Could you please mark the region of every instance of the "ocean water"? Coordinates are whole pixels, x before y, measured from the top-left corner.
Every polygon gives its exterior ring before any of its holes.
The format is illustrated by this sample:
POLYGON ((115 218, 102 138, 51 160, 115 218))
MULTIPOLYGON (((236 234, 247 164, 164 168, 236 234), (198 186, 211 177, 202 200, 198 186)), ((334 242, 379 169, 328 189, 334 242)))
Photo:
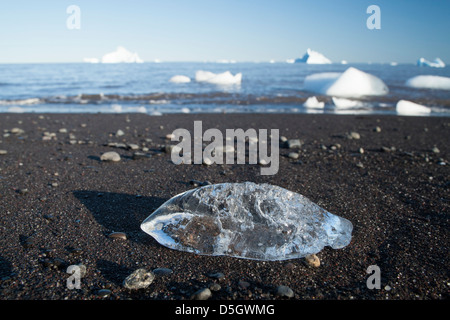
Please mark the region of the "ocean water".
POLYGON ((450 67, 442 68, 419 67, 412 64, 347 64, 316 65, 280 63, 203 63, 175 62, 149 63, 138 64, 97 64, 81 63, 59 64, 0 64, 0 112, 84 113, 118 113, 139 112, 155 115, 170 113, 301 113, 350 114, 396 114, 395 104, 402 99, 425 105, 431 108, 430 116, 450 116, 450 90, 411 88, 405 85, 406 80, 418 75, 434 75, 450 77, 450 67), (315 73, 328 72, 343 72, 351 66, 381 78, 389 88, 388 95, 360 98, 356 107, 338 108, 334 105, 331 97, 303 90, 304 77, 315 73), (242 82, 238 85, 219 85, 196 82, 194 73, 199 70, 210 71, 216 73, 229 71, 233 74, 242 73, 242 82), (316 96, 319 101, 324 101, 326 106, 322 109, 305 108, 303 104, 310 96, 316 96), (185 75, 193 80, 189 83, 172 83, 168 80, 175 75, 185 75))

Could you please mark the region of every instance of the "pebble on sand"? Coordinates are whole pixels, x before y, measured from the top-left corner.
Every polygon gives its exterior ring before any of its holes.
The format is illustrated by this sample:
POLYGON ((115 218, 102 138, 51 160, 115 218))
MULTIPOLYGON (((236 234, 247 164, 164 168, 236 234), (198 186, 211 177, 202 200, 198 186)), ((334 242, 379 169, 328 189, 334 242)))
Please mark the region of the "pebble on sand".
POLYGON ((109 234, 108 237, 114 239, 119 239, 126 240, 127 238, 126 234, 122 232, 113 232, 109 234))
POLYGON ((192 300, 205 300, 209 299, 212 295, 212 293, 210 289, 208 288, 202 288, 194 293, 191 297, 192 300))
POLYGON ((286 143, 288 148, 292 149, 295 148, 301 148, 302 143, 301 142, 299 139, 288 139, 286 143))
POLYGON ((120 155, 116 152, 110 151, 112 152, 107 152, 101 155, 100 160, 103 161, 110 161, 117 162, 121 160, 121 159, 120 155))
POLYGON ((306 263, 310 266, 316 268, 318 268, 320 265, 320 259, 314 254, 310 254, 312 255, 307 255, 305 258, 306 263))
POLYGON ((147 288, 153 281, 155 277, 153 273, 148 271, 144 269, 137 269, 131 274, 123 281, 123 286, 127 289, 134 290, 147 288))
POLYGON ((299 158, 299 154, 294 152, 290 152, 288 155, 289 158, 293 159, 297 159, 299 158))
POLYGON ((294 295, 294 293, 291 288, 290 288, 287 286, 281 285, 276 288, 276 295, 278 296, 292 298, 294 295))

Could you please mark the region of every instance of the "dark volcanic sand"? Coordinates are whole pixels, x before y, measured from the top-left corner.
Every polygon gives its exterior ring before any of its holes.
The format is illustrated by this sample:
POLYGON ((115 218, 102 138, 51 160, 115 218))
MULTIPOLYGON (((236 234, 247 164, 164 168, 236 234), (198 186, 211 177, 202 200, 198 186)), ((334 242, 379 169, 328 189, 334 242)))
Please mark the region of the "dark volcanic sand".
POLYGON ((196 290, 218 283, 220 287, 209 299, 287 299, 274 294, 278 285, 286 285, 294 291, 294 299, 447 299, 449 286, 448 267, 449 153, 450 119, 382 116, 283 115, 171 115, 155 117, 139 115, 77 115, 1 114, 0 119, 0 149, 8 152, 0 157, 0 299, 104 299, 98 296, 99 289, 108 289, 112 292, 106 299, 189 299, 196 290), (320 252, 321 266, 317 269, 306 266, 304 259, 268 262, 222 257, 201 256, 164 248, 140 229, 140 223, 154 210, 170 197, 192 188, 191 180, 208 181, 212 183, 254 181, 271 183, 302 194, 331 212, 350 220, 354 226, 352 242, 342 250, 327 248, 320 252), (164 137, 177 128, 193 129, 193 120, 203 120, 203 129, 218 127, 224 133, 227 128, 279 129, 282 136, 301 139, 304 143, 298 160, 288 158, 289 149, 280 148, 280 170, 275 176, 260 176, 260 165, 173 165, 169 154, 159 152, 161 145, 169 143, 164 137), (157 277, 147 289, 132 291, 123 288, 122 282, 127 275, 139 268, 154 269, 160 267, 173 269, 173 274, 157 277), (81 281, 81 290, 66 288, 67 266, 80 263, 87 267, 87 274, 81 281), (125 142, 148 146, 152 158, 132 160, 133 151, 105 146, 108 142, 125 142), (366 269, 375 264, 381 269, 381 289, 368 290, 366 269), (123 157, 119 163, 100 162, 99 156, 106 151, 116 151, 123 157), (126 232, 128 240, 108 238, 112 231, 126 232), (56 133, 56 140, 42 141, 45 131, 56 133), (23 129, 25 133, 2 136, 15 127, 23 129), (349 131, 359 132, 359 140, 345 138, 349 131), (218 271, 225 277, 219 281, 209 275, 218 271), (76 144, 69 144, 69 133, 76 136, 76 144), (383 146, 397 148, 392 152, 381 151, 383 146), (115 137, 118 128, 125 132, 125 136, 115 137), (59 128, 66 128, 68 133, 58 133, 59 128), (382 132, 372 131, 378 125, 382 132), (435 145, 440 153, 431 151, 435 145), (335 151, 329 148, 339 144, 335 151))

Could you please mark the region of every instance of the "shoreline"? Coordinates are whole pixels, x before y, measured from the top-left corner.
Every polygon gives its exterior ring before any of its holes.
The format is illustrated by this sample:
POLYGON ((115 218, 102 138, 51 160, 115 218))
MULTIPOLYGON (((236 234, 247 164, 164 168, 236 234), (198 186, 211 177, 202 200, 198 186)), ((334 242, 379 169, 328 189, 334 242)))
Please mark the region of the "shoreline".
POLYGON ((3 299, 32 300, 130 299, 187 300, 200 289, 214 287, 210 300, 269 300, 273 299, 310 300, 375 300, 448 299, 448 261, 447 257, 449 201, 448 197, 450 117, 405 117, 389 115, 275 114, 170 114, 159 116, 140 114, 74 114, 0 113, 1 147, 7 154, 0 154, 0 220, 0 293, 3 299), (351 221, 354 225, 352 242, 346 247, 338 250, 326 248, 316 255, 322 260, 319 268, 312 268, 302 259, 275 261, 246 260, 223 256, 204 256, 165 248, 139 229, 139 224, 152 212, 172 196, 195 187, 196 181, 215 183, 248 181, 274 184, 303 195, 327 210, 351 221), (279 136, 303 141, 301 148, 292 150, 280 144, 279 172, 272 176, 261 176, 261 165, 174 165, 164 145, 174 144, 165 138, 179 127, 193 131, 194 120, 202 120, 204 130, 215 127, 225 133, 225 129, 279 129, 279 136), (158 276, 148 288, 134 291, 123 288, 122 281, 137 268, 169 268, 172 273, 158 276), (67 266, 81 263, 88 269, 78 291, 66 288, 67 266), (367 289, 367 267, 377 264, 381 271, 381 289, 367 289), (101 161, 99 156, 109 151, 120 153, 121 161, 114 163, 101 161), (278 286, 287 286, 293 291, 293 297, 276 295, 278 286), (126 233, 126 240, 108 237, 113 231, 126 233), (108 290, 108 296, 100 297, 100 290, 108 290), (288 156, 291 152, 299 153, 297 159, 288 156), (124 135, 115 135, 120 128, 124 135), (211 276, 220 272, 224 277, 211 276))

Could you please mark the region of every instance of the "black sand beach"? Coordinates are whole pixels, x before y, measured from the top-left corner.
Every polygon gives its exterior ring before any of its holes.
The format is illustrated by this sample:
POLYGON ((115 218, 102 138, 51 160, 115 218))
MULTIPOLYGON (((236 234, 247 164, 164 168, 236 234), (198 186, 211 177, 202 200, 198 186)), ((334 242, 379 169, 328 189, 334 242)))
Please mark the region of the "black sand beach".
POLYGON ((189 299, 200 289, 211 288, 211 300, 353 300, 440 300, 449 298, 448 251, 450 166, 449 152, 450 118, 426 117, 247 114, 219 114, 146 116, 139 114, 110 115, 106 114, 0 114, 0 121, 0 205, 0 298, 6 300, 85 300, 110 300, 141 299, 176 300, 189 299), (353 222, 353 239, 347 247, 337 250, 326 248, 318 254, 321 264, 318 268, 308 266, 303 259, 270 262, 223 257, 202 256, 165 248, 139 229, 140 223, 159 206, 174 195, 195 187, 194 181, 215 183, 252 181, 270 183, 304 195, 329 211, 353 222), (223 131, 235 128, 280 129, 280 136, 303 141, 298 159, 289 159, 290 148, 280 148, 280 169, 275 176, 261 176, 259 165, 174 165, 163 146, 172 143, 164 137, 178 127, 192 130, 194 120, 202 120, 204 129, 217 127, 223 131), (126 290, 122 284, 127 275, 140 268, 151 270, 168 267, 172 273, 157 276, 148 289, 126 290), (67 289, 68 265, 81 264, 86 265, 86 274, 81 280, 80 289, 67 289), (370 275, 366 271, 370 265, 379 266, 381 274, 381 289, 368 289, 366 281, 370 275), (116 151, 122 156, 119 162, 100 162, 100 156, 106 151, 116 151), (139 150, 106 146, 110 142, 138 144, 139 150), (277 294, 278 286, 288 286, 292 291, 289 297, 277 294), (126 240, 108 237, 113 231, 126 233, 126 240), (132 156, 136 152, 142 152, 150 157, 132 156), (115 136, 119 128, 125 135, 115 136), (358 132, 350 139, 349 132, 358 132))

